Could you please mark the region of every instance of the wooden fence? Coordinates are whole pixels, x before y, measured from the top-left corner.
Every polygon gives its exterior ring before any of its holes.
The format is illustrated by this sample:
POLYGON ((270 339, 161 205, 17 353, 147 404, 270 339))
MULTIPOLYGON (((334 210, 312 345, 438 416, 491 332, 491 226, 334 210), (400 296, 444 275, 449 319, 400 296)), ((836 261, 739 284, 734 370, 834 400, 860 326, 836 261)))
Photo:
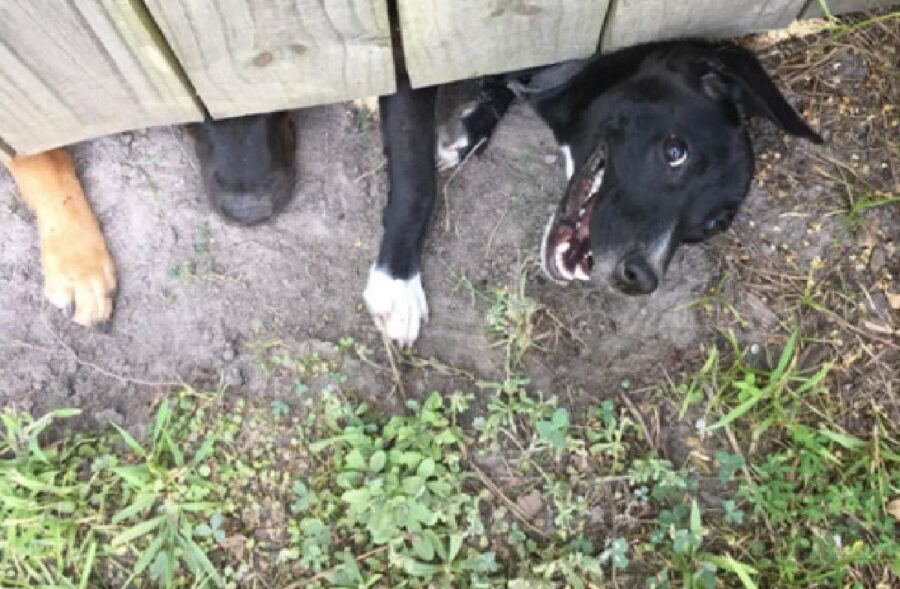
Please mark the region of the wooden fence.
MULTIPOLYGON (((0 0, 0 157, 35 152, 110 133, 137 128, 202 120, 204 108, 215 118, 322 104, 393 92, 396 86, 386 0, 0 0)), ((406 64, 415 87, 539 65, 589 55, 598 47, 613 48, 642 41, 686 36, 728 36, 784 26, 799 17, 822 16, 817 0, 397 0, 406 64)), ((833 14, 896 4, 899 0, 827 0, 833 14)))

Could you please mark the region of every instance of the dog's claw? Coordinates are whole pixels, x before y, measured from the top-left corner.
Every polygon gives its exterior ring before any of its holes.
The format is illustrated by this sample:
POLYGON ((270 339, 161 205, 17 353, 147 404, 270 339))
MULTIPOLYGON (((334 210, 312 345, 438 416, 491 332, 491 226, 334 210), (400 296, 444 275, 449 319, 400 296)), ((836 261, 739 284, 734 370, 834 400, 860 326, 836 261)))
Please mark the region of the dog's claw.
POLYGON ((100 235, 98 240, 91 236, 77 236, 70 239, 47 239, 42 242, 42 255, 44 275, 44 294, 50 303, 61 310, 70 321, 86 327, 91 327, 110 319, 116 283, 114 266, 100 235))

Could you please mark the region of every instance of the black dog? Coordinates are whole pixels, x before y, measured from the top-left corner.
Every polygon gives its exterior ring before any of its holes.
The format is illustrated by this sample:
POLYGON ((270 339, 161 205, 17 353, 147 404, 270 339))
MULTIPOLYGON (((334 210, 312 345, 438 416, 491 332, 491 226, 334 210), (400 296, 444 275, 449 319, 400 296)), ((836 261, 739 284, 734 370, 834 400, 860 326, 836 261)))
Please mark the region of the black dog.
MULTIPOLYGON (((564 284, 574 279, 604 281, 626 294, 649 294, 657 288, 678 245, 697 242, 728 228, 749 190, 754 170, 753 150, 742 119, 753 115, 767 118, 787 132, 821 144, 822 139, 793 111, 752 53, 730 43, 681 41, 644 44, 609 54, 483 80, 478 98, 461 108, 453 132, 443 132, 438 151, 441 168, 453 167, 478 145, 484 145, 516 94, 524 97, 553 131, 565 158, 568 187, 543 236, 541 261, 544 271, 554 281, 564 284)), ((384 137, 389 163, 390 195, 384 218, 384 238, 364 296, 377 324, 390 337, 404 344, 414 341, 428 312, 419 274, 423 239, 437 193, 431 148, 434 90, 412 90, 402 83, 396 95, 382 99, 384 137)))
MULTIPOLYGON (((679 244, 698 242, 729 227, 749 189, 754 169, 753 151, 742 119, 749 116, 764 116, 789 133, 820 143, 822 139, 794 112, 753 55, 735 44, 682 41, 645 44, 609 54, 482 80, 479 98, 458 110, 459 115, 436 149, 434 116, 436 88, 412 89, 400 59, 397 64, 398 91, 380 100, 384 146, 388 161, 390 192, 383 216, 384 235, 363 295, 378 328, 402 344, 414 343, 428 311, 420 276, 423 243, 436 198, 435 156, 442 168, 453 167, 475 147, 485 145, 503 114, 518 94, 527 100, 553 131, 564 155, 569 185, 546 230, 542 243, 542 266, 554 282, 594 279, 608 283, 626 294, 648 294, 655 290, 679 244)), ((293 130, 282 113, 207 123, 196 130, 203 177, 215 207, 229 217, 245 224, 271 217, 291 196, 293 183, 293 130)))

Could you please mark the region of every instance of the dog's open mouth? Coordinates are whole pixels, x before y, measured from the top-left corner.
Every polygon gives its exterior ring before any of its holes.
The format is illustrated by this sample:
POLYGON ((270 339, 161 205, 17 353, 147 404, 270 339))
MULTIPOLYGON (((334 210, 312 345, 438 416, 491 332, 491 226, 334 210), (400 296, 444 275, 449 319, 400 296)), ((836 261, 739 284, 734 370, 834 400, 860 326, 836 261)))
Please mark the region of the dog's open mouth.
POLYGON ((574 179, 569 183, 568 193, 559 209, 549 221, 543 238, 541 259, 543 271, 555 282, 567 283, 575 279, 588 281, 594 262, 591 251, 590 226, 591 215, 597 200, 604 175, 605 155, 603 149, 598 149, 576 173, 574 179))

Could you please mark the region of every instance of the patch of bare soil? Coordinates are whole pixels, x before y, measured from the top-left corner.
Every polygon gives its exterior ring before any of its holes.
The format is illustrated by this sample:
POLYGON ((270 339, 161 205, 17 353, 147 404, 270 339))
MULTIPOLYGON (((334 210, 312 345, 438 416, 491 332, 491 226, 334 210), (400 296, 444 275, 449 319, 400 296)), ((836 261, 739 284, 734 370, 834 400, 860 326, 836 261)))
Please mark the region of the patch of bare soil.
POLYGON ((364 107, 339 104, 297 112, 299 177, 293 202, 274 222, 254 229, 228 225, 212 213, 203 195, 190 140, 180 128, 165 128, 121 134, 71 147, 86 190, 99 216, 118 266, 120 286, 112 328, 106 333, 75 327, 42 300, 38 245, 32 217, 19 200, 10 176, 0 171, 0 404, 15 404, 38 413, 57 406, 81 406, 94 420, 139 425, 153 399, 175 381, 219 384, 244 395, 279 396, 290 394, 290 384, 260 366, 260 354, 276 345, 302 354, 349 335, 373 352, 347 371, 368 395, 394 398, 503 378, 503 349, 491 346, 484 321, 490 305, 481 294, 503 285, 514 289, 524 271, 526 291, 541 307, 534 333, 536 347, 524 360, 535 387, 571 398, 612 394, 625 382, 636 389, 697 363, 720 329, 732 327, 747 341, 777 341, 788 328, 783 318, 797 315, 804 332, 818 334, 821 353, 842 358, 841 384, 848 404, 868 402, 881 390, 896 414, 898 204, 886 202, 900 190, 898 40, 898 25, 884 22, 834 40, 825 33, 777 42, 764 36, 752 40, 782 88, 828 140, 824 148, 785 138, 768 123, 753 126, 760 172, 734 230, 710 244, 681 248, 659 293, 632 299, 589 285, 553 286, 535 273, 541 231, 564 186, 563 169, 550 133, 527 107, 515 106, 504 120, 487 152, 441 182, 444 199, 435 215, 426 254, 424 281, 432 313, 414 357, 391 360, 362 306, 361 292, 380 237, 380 214, 387 188, 377 120, 364 107))

